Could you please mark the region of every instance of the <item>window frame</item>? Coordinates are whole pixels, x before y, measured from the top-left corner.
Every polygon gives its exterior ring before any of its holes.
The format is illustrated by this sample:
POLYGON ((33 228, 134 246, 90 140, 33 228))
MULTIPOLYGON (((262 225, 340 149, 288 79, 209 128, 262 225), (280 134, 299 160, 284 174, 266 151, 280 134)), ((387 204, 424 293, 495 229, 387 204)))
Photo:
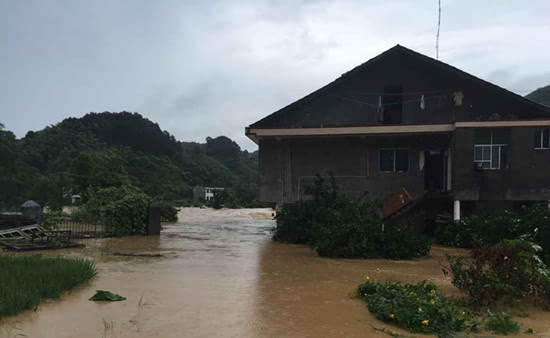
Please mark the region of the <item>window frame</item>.
POLYGON ((544 129, 539 129, 535 130, 535 141, 536 139, 537 133, 540 133, 540 142, 539 146, 537 146, 535 145, 534 149, 537 150, 550 150, 550 128, 546 128, 544 129), (548 133, 547 134, 547 147, 544 147, 544 132, 548 133))
POLYGON ((391 173, 405 173, 410 171, 410 152, 408 147, 398 147, 394 146, 392 147, 380 147, 379 150, 379 172, 384 174, 391 173), (382 156, 381 155, 382 151, 392 151, 393 153, 393 169, 392 171, 388 171, 382 170, 381 160, 382 156), (403 171, 398 171, 396 170, 397 158, 397 151, 407 150, 407 170, 403 171))
POLYGON ((493 129, 490 132, 490 143, 476 144, 474 139, 474 145, 473 158, 474 164, 477 169, 484 170, 500 170, 508 168, 506 167, 502 168, 501 162, 502 158, 502 148, 505 147, 507 148, 507 151, 509 151, 509 144, 499 143, 493 143, 493 129), (498 157, 498 166, 493 166, 494 155, 493 154, 493 150, 496 146, 498 149, 497 153, 498 157), (489 148, 489 160, 484 159, 483 154, 483 148, 489 148), (482 155, 481 156, 481 160, 476 160, 476 148, 481 148, 482 155), (489 167, 483 167, 483 165, 479 166, 478 163, 489 163, 489 167))

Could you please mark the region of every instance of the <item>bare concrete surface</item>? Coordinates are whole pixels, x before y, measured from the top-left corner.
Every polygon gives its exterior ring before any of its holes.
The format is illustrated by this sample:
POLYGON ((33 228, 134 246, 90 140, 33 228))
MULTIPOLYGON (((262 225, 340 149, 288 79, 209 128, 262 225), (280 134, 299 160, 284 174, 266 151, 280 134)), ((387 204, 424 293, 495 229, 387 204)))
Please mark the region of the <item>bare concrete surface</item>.
MULTIPOLYGON (((309 337, 388 337, 374 328, 383 328, 406 334, 403 330, 382 323, 373 318, 364 304, 349 296, 368 274, 374 280, 398 280, 406 282, 416 282, 432 278, 445 295, 458 295, 457 291, 441 271, 445 253, 453 250, 437 246, 433 247, 428 258, 409 261, 371 260, 343 260, 319 258, 308 247, 275 243, 270 241, 270 230, 274 225, 270 209, 217 210, 193 208, 183 208, 179 214, 179 222, 165 225, 160 237, 135 237, 85 240, 86 248, 47 252, 43 254, 87 257, 97 262, 99 273, 97 278, 90 284, 63 296, 61 300, 45 302, 35 311, 28 311, 0 322, 0 337, 15 337, 23 335, 30 337, 309 337), (122 302, 102 303, 88 301, 96 289, 109 290, 128 298, 122 302)), ((530 318, 517 318, 524 330, 529 327, 535 329, 535 336, 550 336, 550 312, 529 308, 530 318)))

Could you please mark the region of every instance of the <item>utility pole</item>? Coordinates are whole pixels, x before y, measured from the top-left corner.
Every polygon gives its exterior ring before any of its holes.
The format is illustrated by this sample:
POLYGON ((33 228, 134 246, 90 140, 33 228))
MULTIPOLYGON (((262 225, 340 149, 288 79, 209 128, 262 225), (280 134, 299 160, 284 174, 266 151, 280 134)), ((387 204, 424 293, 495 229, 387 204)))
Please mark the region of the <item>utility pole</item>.
POLYGON ((439 57, 439 39, 440 31, 441 13, 441 0, 438 0, 439 7, 438 12, 438 24, 436 38, 436 58, 438 61, 439 57))
POLYGON ((63 207, 63 173, 61 172, 59 172, 59 178, 60 196, 60 204, 61 210, 63 207))

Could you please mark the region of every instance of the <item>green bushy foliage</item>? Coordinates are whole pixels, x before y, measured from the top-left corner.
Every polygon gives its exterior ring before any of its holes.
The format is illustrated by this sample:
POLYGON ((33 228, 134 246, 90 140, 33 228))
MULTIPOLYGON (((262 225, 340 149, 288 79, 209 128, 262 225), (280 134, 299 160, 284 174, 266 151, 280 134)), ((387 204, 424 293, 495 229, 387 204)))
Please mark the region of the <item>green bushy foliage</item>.
POLYGON ((223 190, 214 192, 214 196, 211 201, 210 205, 215 209, 220 209, 224 207, 229 208, 240 208, 241 204, 234 190, 228 188, 223 190))
POLYGON ((439 334, 441 336, 450 336, 465 329, 469 317, 466 311, 453 303, 450 299, 440 295, 435 285, 426 282, 402 285, 398 282, 379 283, 368 280, 359 285, 357 292, 361 300, 367 303, 369 311, 378 319, 384 322, 402 327, 413 333, 439 334))
POLYGON ((506 239, 516 239, 523 235, 534 235, 536 228, 538 233, 532 240, 542 246, 549 255, 550 253, 550 211, 545 204, 537 204, 529 207, 524 206, 519 212, 506 210, 496 210, 473 216, 464 218, 458 221, 440 225, 436 231, 436 236, 439 243, 450 246, 466 248, 470 248, 485 245, 492 245, 506 239))
POLYGON ((519 214, 515 212, 506 210, 499 210, 469 217, 440 226, 437 230, 436 235, 440 243, 451 246, 467 248, 471 248, 477 246, 495 244, 504 239, 513 239, 524 233, 529 229, 533 229, 531 225, 527 225, 522 222, 519 214))
POLYGON ((512 319, 510 314, 506 312, 499 312, 493 313, 495 312, 488 311, 488 315, 486 329, 490 331, 494 331, 496 333, 505 335, 509 333, 518 333, 520 329, 520 325, 512 319))
POLYGON ((382 257, 396 259, 403 259, 422 256, 429 251, 431 243, 427 237, 411 231, 408 226, 401 224, 384 224, 378 215, 378 203, 351 200, 347 195, 339 192, 333 178, 328 183, 323 177, 318 176, 312 185, 305 188, 305 192, 311 199, 297 202, 291 205, 285 205, 277 215, 277 227, 274 233, 273 240, 280 241, 307 244, 321 256, 347 258, 369 258, 382 257))
POLYGON ((56 230, 61 223, 64 215, 62 211, 59 211, 49 210, 45 212, 44 211, 42 225, 45 229, 52 230, 56 230))
POLYGON ((277 210, 276 217, 277 226, 273 234, 273 240, 283 242, 298 244, 307 244, 309 240, 309 233, 310 223, 309 223, 313 216, 313 212, 315 209, 311 201, 301 201, 291 205, 285 206, 277 210))
POLYGON ((178 220, 178 209, 171 203, 164 201, 160 201, 155 203, 161 208, 161 220, 165 222, 177 222, 178 220))
POLYGON ((73 213, 74 217, 82 219, 100 222, 105 228, 108 234, 114 236, 124 236, 144 234, 146 230, 148 206, 150 202, 150 198, 137 187, 130 185, 124 185, 122 186, 105 188, 90 192, 88 202, 84 204, 73 213))
POLYGON ((537 255, 541 250, 539 245, 520 239, 515 240, 505 240, 493 246, 485 246, 477 248, 472 251, 471 258, 460 256, 447 255, 453 284, 459 289, 467 294, 472 304, 476 306, 490 305, 501 301, 512 302, 524 298, 530 298, 546 305, 550 303, 550 271, 537 255))

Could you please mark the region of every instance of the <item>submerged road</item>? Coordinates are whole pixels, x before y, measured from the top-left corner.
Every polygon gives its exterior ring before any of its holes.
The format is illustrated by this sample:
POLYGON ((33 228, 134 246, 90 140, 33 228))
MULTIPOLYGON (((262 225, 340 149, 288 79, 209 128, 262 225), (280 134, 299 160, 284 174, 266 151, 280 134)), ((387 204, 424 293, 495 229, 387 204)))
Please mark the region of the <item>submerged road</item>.
MULTIPOLYGON (((86 248, 49 252, 44 254, 87 257, 97 262, 99 273, 97 278, 88 285, 62 297, 60 301, 45 302, 36 312, 28 311, 17 316, 5 319, 0 325, 0 337, 15 337, 20 334, 35 337, 256 337, 262 336, 321 337, 334 336, 357 337, 387 337, 386 333, 373 330, 383 328, 402 333, 406 332, 375 320, 362 303, 350 296, 367 275, 376 280, 399 280, 407 282, 416 282, 432 278, 444 294, 458 294, 456 290, 442 273, 440 263, 444 262, 444 253, 450 249, 434 246, 428 258, 409 261, 369 260, 340 260, 319 258, 306 247, 274 243, 270 239, 270 231, 274 224, 269 209, 216 210, 185 207, 179 214, 180 222, 166 225, 160 237, 134 237, 84 240, 86 248), (124 302, 101 303, 88 301, 96 289, 109 290, 128 298, 124 302)), ((532 327, 538 335, 550 334, 550 313, 530 308, 530 318, 517 318, 525 328, 532 327)))

